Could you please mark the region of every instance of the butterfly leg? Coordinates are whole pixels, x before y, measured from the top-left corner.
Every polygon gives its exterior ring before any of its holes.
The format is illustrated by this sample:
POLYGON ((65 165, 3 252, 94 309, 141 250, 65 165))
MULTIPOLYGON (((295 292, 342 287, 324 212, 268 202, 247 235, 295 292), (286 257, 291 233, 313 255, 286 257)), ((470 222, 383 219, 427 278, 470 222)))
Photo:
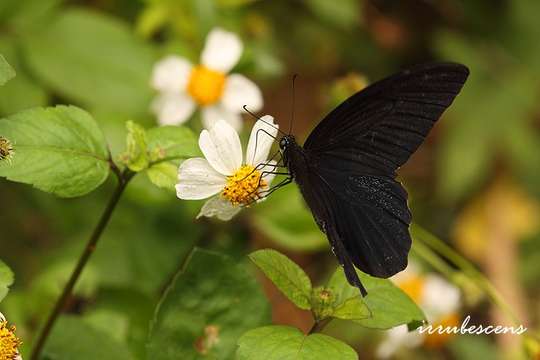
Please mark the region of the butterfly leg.
POLYGON ((269 189, 264 191, 263 190, 264 196, 260 197, 262 198, 260 199, 268 197, 270 194, 282 187, 292 182, 293 180, 293 178, 291 177, 287 177, 280 182, 269 189))
POLYGON ((286 172, 267 171, 263 171, 258 181, 258 185, 256 190, 252 191, 248 196, 255 195, 253 199, 248 203, 244 206, 249 206, 257 201, 265 198, 273 192, 278 189, 290 183, 293 179, 290 173, 286 172), (278 175, 284 175, 288 176, 288 177, 269 189, 256 193, 261 186, 262 181, 264 176, 269 175, 269 174, 278 175), (264 193, 264 196, 260 196, 261 193, 264 193))
POLYGON ((266 166, 270 165, 273 167, 273 171, 274 170, 279 167, 280 168, 285 168, 287 167, 283 165, 279 165, 279 163, 283 158, 283 157, 279 151, 278 149, 270 158, 268 162, 263 163, 259 163, 256 167, 255 165, 254 169, 243 178, 238 181, 242 181, 244 180, 256 171, 258 171, 262 169, 266 166), (278 154, 281 155, 280 159, 278 160, 276 164, 272 164, 271 162, 278 154))

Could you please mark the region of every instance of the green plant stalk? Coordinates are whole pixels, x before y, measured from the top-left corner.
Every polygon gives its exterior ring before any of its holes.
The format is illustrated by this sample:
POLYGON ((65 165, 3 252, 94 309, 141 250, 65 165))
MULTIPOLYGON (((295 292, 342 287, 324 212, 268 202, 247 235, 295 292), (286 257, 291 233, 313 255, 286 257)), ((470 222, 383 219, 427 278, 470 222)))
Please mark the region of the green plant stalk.
POLYGON ((60 315, 68 300, 71 296, 74 288, 78 280, 95 249, 102 234, 109 222, 113 212, 121 197, 128 183, 135 174, 129 171, 120 173, 116 167, 111 163, 114 172, 118 178, 118 184, 107 205, 91 235, 86 246, 83 251, 71 275, 46 322, 33 348, 30 360, 38 360, 45 344, 53 328, 56 321, 60 315))
MULTIPOLYGON (((520 321, 511 308, 506 302, 498 291, 491 283, 481 272, 477 270, 473 264, 431 233, 416 224, 412 224, 411 231, 416 241, 420 241, 425 245, 446 258, 459 268, 465 274, 486 294, 489 299, 505 313, 515 326, 520 326, 520 321)), ((422 256, 423 254, 417 253, 422 256)), ((429 261, 429 259, 424 260, 429 261)))
POLYGON ((417 256, 422 259, 439 272, 444 275, 448 278, 453 279, 456 271, 450 266, 439 256, 432 250, 425 245, 424 243, 416 241, 414 242, 412 247, 411 252, 417 256))

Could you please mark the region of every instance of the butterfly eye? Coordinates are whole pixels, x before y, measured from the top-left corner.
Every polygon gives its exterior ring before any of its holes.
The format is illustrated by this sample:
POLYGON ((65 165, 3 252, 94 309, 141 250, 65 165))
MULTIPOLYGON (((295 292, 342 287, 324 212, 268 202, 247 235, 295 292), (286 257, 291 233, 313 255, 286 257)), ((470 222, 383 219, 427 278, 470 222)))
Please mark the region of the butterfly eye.
POLYGON ((281 150, 283 150, 287 147, 288 143, 288 140, 286 138, 282 138, 280 141, 279 145, 281 150))

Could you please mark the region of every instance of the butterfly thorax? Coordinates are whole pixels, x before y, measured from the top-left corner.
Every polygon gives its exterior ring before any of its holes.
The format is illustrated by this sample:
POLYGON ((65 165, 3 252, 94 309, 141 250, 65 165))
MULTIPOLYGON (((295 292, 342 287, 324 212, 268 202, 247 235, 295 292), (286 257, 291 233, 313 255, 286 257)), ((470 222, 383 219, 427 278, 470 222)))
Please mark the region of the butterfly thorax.
POLYGON ((284 165, 288 168, 289 172, 293 178, 297 179, 297 175, 301 174, 306 162, 305 153, 304 149, 297 143, 295 137, 292 135, 286 135, 281 138, 280 143, 280 148, 283 158, 284 165))

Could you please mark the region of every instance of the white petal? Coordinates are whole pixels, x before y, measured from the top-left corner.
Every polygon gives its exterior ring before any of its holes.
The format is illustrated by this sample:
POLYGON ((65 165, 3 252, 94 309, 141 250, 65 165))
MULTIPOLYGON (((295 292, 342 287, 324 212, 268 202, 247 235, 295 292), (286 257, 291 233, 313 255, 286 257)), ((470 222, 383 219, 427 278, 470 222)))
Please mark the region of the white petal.
POLYGON ((409 332, 406 324, 391 329, 386 332, 387 338, 382 342, 381 342, 376 351, 377 357, 383 359, 392 357, 401 347, 405 347, 412 348, 417 346, 421 343, 424 336, 417 331, 409 332))
POLYGON ((176 56, 168 56, 157 62, 154 66, 152 75, 151 84, 154 89, 164 92, 180 92, 184 91, 187 85, 191 71, 192 65, 186 59, 176 56))
POLYGON ((230 111, 226 109, 221 105, 215 105, 213 106, 209 106, 202 109, 202 121, 205 128, 208 129, 212 128, 219 120, 224 120, 232 126, 236 131, 240 131, 242 127, 242 118, 240 113, 235 113, 230 111))
POLYGON ((221 100, 223 105, 228 109, 235 112, 240 112, 243 110, 243 106, 246 105, 249 110, 253 112, 257 112, 262 108, 263 100, 261 92, 257 85, 243 75, 233 74, 227 77, 224 87, 222 98, 221 100))
POLYGON ((178 175, 179 183, 176 185, 177 197, 186 200, 193 200, 204 199, 221 192, 226 183, 226 178, 214 170, 207 160, 202 158, 192 158, 185 161, 180 165, 178 175))
POLYGON ((242 164, 242 150, 240 140, 237 132, 225 121, 221 120, 208 130, 203 130, 200 135, 199 140, 199 147, 208 161, 214 169, 224 175, 229 176, 233 174, 242 164))
POLYGON ((200 212, 197 217, 198 218, 203 216, 207 217, 211 217, 215 216, 219 219, 224 221, 228 221, 238 213, 241 209, 241 207, 232 205, 228 200, 224 199, 219 196, 215 196, 208 200, 203 206, 200 212))
POLYGON ((163 93, 155 98, 152 103, 151 108, 158 118, 159 125, 180 125, 189 119, 195 109, 195 103, 190 97, 185 94, 179 93, 174 94, 172 93, 163 93))
POLYGON ((243 48, 240 38, 235 34, 219 28, 216 28, 209 33, 206 39, 206 43, 201 56, 201 63, 211 69, 220 71, 226 73, 230 71, 236 64, 240 58, 243 48))
POLYGON ((391 329, 386 332, 386 339, 380 343, 376 351, 377 357, 382 359, 389 358, 396 353, 396 352, 406 341, 407 329, 407 325, 402 325, 391 329))
POLYGON ((428 319, 431 322, 435 321, 438 317, 447 315, 457 311, 460 304, 460 292, 458 288, 440 276, 431 274, 426 276, 422 293, 422 297, 420 303, 425 312, 428 319))
POLYGON ((266 115, 257 120, 252 129, 247 147, 245 160, 247 164, 250 164, 256 166, 267 161, 270 150, 278 132, 278 125, 274 123, 274 117, 266 115))
POLYGON ((0 321, 5 321, 6 319, 2 313, 0 311, 0 321))

